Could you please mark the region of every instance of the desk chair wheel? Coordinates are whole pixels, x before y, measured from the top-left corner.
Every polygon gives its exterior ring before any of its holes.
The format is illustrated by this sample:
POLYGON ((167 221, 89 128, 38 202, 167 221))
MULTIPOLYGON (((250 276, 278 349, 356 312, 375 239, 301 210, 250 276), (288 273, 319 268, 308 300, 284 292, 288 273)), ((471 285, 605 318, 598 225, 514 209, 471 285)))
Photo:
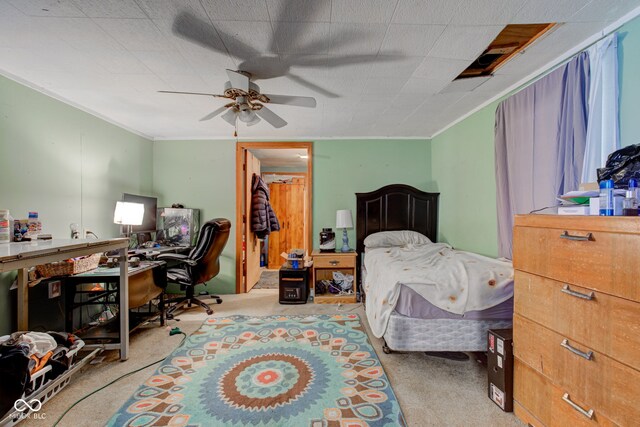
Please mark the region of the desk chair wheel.
POLYGON ((224 301, 220 298, 216 298, 216 303, 218 304, 220 304, 224 301))
POLYGON ((209 309, 207 310, 206 311, 207 315, 211 315, 213 314, 213 310, 209 309))

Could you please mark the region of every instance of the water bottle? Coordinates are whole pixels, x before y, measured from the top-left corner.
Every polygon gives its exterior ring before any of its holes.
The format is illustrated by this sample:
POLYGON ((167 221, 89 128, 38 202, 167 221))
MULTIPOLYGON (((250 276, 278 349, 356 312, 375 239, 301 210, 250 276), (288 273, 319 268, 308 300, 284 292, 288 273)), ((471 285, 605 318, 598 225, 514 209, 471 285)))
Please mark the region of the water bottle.
POLYGON ((637 201, 639 197, 638 190, 638 185, 636 179, 632 178, 629 180, 628 187, 628 191, 632 191, 633 192, 633 196, 637 201))
POLYGON ((599 185, 600 187, 600 191, 599 200, 600 204, 599 215, 602 216, 614 216, 614 194, 613 196, 614 184, 612 179, 601 181, 599 185))

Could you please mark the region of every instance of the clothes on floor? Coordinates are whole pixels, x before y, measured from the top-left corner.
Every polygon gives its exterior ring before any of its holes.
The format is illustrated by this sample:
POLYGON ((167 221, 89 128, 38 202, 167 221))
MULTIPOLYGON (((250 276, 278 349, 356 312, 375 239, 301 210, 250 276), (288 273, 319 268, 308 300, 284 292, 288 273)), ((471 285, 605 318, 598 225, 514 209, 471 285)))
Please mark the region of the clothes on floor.
POLYGON ((0 386, 0 414, 4 414, 10 410, 17 399, 32 392, 31 388, 31 376, 47 366, 51 366, 51 370, 45 374, 45 380, 53 380, 70 368, 70 360, 67 356, 68 352, 75 349, 81 341, 77 336, 64 332, 16 332, 0 338, 0 386))

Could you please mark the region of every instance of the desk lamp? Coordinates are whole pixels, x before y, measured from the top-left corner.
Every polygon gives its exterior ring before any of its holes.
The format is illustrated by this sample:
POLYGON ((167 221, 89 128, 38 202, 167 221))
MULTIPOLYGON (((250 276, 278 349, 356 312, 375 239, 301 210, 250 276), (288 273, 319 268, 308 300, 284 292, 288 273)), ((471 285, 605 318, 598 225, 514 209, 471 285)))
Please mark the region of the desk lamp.
POLYGON ((351 252, 348 241, 347 228, 353 228, 352 214, 350 210, 338 210, 336 216, 336 228, 343 228, 343 245, 340 252, 351 252))
POLYGON ((144 217, 144 204, 129 202, 117 201, 114 216, 114 223, 127 226, 125 234, 127 238, 130 238, 133 225, 141 225, 144 217))

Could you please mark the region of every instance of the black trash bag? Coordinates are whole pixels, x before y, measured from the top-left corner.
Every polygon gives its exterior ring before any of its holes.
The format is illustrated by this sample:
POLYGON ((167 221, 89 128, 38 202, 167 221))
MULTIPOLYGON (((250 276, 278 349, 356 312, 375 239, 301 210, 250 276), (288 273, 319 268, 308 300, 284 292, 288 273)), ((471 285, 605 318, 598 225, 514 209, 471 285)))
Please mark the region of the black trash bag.
POLYGON ((605 167, 597 169, 598 183, 604 180, 613 179, 615 188, 627 188, 630 179, 635 178, 637 182, 640 182, 640 144, 636 144, 625 147, 610 154, 607 159, 605 167))

